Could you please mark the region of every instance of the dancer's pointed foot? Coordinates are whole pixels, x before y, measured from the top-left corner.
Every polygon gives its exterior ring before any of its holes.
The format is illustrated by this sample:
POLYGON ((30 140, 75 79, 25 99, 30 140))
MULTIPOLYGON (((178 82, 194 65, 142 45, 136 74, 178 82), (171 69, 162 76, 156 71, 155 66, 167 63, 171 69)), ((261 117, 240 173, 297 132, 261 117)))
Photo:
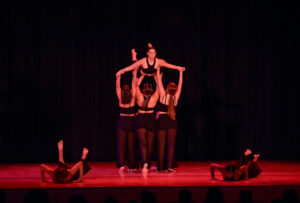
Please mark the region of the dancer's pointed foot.
POLYGON ((60 140, 57 144, 59 150, 63 150, 63 140, 60 140))
POLYGON ((90 151, 86 148, 83 148, 82 157, 83 160, 85 160, 87 155, 89 152, 90 151))
POLYGON ((168 168, 168 173, 175 173, 177 171, 173 169, 171 169, 173 168, 168 168))
POLYGON ((247 156, 253 152, 249 149, 246 149, 246 151, 244 153, 245 156, 247 156))
POLYGON ((146 162, 143 166, 142 173, 147 173, 148 171, 148 164, 146 162))
POLYGON ((255 154, 254 156, 254 160, 252 160, 256 162, 260 156, 260 154, 255 154))
POLYGON ((132 61, 137 61, 136 55, 137 57, 137 51, 136 53, 135 49, 133 49, 131 50, 132 56, 132 61))
POLYGON ((125 169, 125 167, 123 166, 119 168, 119 173, 123 173, 125 169))

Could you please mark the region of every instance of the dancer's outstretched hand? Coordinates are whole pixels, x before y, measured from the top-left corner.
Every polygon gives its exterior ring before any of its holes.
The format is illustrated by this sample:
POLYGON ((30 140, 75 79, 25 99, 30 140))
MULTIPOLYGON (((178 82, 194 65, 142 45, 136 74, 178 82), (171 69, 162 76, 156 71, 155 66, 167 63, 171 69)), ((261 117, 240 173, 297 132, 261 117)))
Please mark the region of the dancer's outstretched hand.
POLYGON ((131 51, 132 55, 132 59, 133 61, 137 61, 136 55, 137 57, 137 51, 136 53, 135 49, 132 49, 131 51))
POLYGON ((57 143, 58 149, 62 150, 60 149, 63 149, 63 140, 61 140, 57 143))
POLYGON ((184 71, 187 69, 184 67, 180 67, 179 65, 178 70, 183 72, 184 71))

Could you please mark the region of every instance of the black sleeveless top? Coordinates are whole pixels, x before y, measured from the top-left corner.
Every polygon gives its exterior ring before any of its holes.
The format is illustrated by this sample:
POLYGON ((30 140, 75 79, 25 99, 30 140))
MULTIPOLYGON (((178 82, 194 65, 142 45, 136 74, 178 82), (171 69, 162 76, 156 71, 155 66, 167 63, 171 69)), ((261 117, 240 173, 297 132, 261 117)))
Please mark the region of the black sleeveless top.
POLYGON ((149 68, 145 69, 141 67, 143 72, 147 74, 154 74, 156 71, 155 67, 156 59, 154 59, 154 61, 153 65, 150 65, 148 61, 148 58, 146 58, 147 63, 148 67, 149 68))
MULTIPOLYGON (((158 104, 158 111, 163 112, 168 112, 168 105, 167 104, 163 104, 166 103, 167 95, 166 93, 164 96, 164 102, 165 103, 161 103, 160 101, 158 104)), ((177 97, 173 96, 174 98, 174 103, 176 99, 176 98, 177 97)), ((176 106, 174 105, 175 110, 176 110, 176 106)))
POLYGON ((136 113, 135 106, 130 107, 126 108, 120 107, 120 114, 127 114, 127 115, 131 114, 135 114, 136 113))
MULTIPOLYGON (((147 111, 151 111, 155 109, 155 107, 149 108, 148 105, 149 102, 152 96, 150 96, 150 98, 149 98, 147 103, 145 104, 147 105, 146 108, 143 108, 143 106, 139 106, 138 104, 138 109, 140 110, 147 111)), ((144 98, 144 103, 146 99, 146 98, 147 97, 143 96, 144 98)))
POLYGON ((151 111, 155 109, 155 107, 151 108, 147 107, 143 109, 142 107, 138 106, 139 111, 140 110, 147 111, 151 111))

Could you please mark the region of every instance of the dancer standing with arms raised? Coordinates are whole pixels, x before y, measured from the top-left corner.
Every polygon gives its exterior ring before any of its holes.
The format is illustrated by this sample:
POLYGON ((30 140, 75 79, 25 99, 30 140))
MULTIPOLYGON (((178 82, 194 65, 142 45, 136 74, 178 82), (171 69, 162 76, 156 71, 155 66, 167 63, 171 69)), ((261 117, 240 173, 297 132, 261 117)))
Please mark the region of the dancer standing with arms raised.
POLYGON ((126 154, 128 154, 128 158, 127 163, 129 169, 135 169, 138 167, 136 161, 136 155, 135 148, 136 138, 134 126, 136 113, 135 107, 136 93, 136 76, 137 71, 133 71, 133 73, 131 89, 129 85, 124 85, 121 90, 121 75, 116 75, 116 92, 119 102, 120 113, 120 117, 118 123, 117 131, 118 141, 117 147, 118 153, 118 157, 117 166, 120 172, 124 171, 126 163, 126 154))
POLYGON ((170 172, 174 172, 175 164, 175 160, 174 156, 175 152, 175 145, 177 129, 176 111, 176 107, 181 94, 183 79, 183 71, 185 71, 185 68, 181 68, 179 71, 179 78, 178 85, 172 82, 169 83, 165 91, 162 80, 162 75, 159 69, 157 71, 157 82, 159 91, 160 99, 159 97, 158 112, 159 116, 158 121, 158 171, 166 170, 166 169, 170 172))
MULTIPOLYGON (((157 103, 159 97, 159 93, 157 87, 155 93, 151 83, 145 83, 141 91, 139 87, 144 77, 143 74, 139 79, 137 84, 136 91, 136 102, 138 106, 138 113, 135 124, 138 141, 139 142, 140 158, 141 165, 143 168, 142 172, 148 172, 148 167, 150 167, 152 159, 153 145, 156 127, 155 113, 154 109, 157 103)), ((157 82, 156 77, 155 75, 155 79, 157 82)))

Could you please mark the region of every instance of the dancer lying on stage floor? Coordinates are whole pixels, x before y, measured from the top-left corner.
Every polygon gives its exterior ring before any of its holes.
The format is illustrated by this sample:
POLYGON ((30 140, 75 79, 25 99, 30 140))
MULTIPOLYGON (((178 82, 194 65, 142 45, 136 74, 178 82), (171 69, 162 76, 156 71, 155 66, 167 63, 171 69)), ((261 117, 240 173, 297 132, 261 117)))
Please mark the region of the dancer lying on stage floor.
POLYGON ((45 176, 45 172, 51 177, 54 183, 67 183, 73 181, 78 180, 78 182, 83 182, 83 175, 87 173, 91 168, 89 166, 86 161, 86 157, 88 153, 89 152, 87 148, 83 148, 82 156, 80 161, 75 164, 72 168, 68 168, 65 163, 64 161, 63 154, 63 140, 61 140, 57 143, 59 155, 59 166, 55 169, 52 168, 44 164, 40 164, 40 169, 42 182, 47 182, 45 176))
POLYGON ((216 170, 220 171, 222 175, 224 180, 231 180, 236 181, 245 179, 246 180, 257 177, 262 171, 260 167, 258 166, 257 162, 260 155, 261 154, 253 154, 251 150, 247 149, 241 157, 235 163, 231 164, 223 165, 219 165, 214 163, 210 165, 211 177, 213 179, 215 179, 215 170, 216 170))

